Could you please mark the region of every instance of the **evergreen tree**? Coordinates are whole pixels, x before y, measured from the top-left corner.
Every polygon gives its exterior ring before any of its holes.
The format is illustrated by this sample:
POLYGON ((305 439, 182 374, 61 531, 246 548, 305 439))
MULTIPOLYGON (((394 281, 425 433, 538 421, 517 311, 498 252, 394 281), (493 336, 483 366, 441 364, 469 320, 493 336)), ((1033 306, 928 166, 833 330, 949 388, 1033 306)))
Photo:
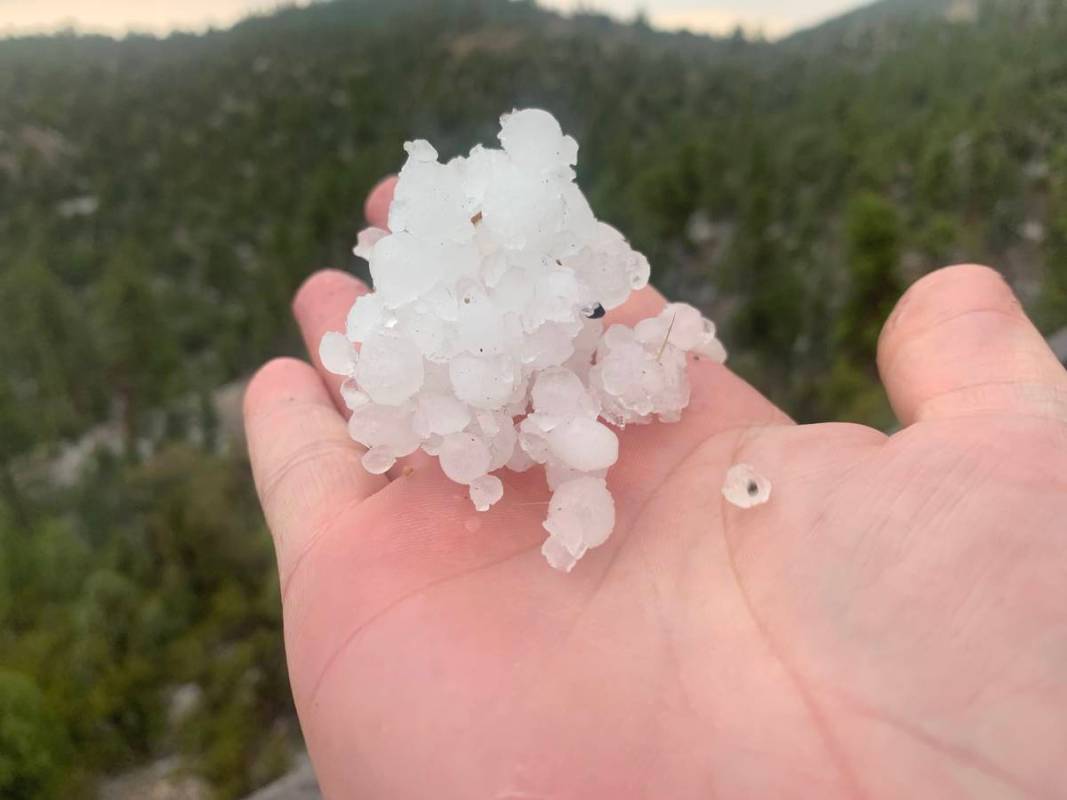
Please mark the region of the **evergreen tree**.
POLYGON ((903 285, 899 271, 902 234, 898 212, 892 203, 875 194, 865 193, 852 199, 846 211, 846 246, 848 271, 848 284, 838 326, 838 350, 859 368, 869 372, 874 369, 874 358, 881 328, 902 293, 903 285))
POLYGON ((0 362, 5 366, 0 381, 0 423, 3 427, 3 442, 0 446, 0 459, 5 461, 29 445, 31 440, 48 441, 68 434, 89 418, 102 388, 93 376, 94 356, 92 341, 73 293, 61 284, 38 257, 30 253, 21 258, 8 270, 0 273, 0 315, 5 329, 0 341, 0 362))
POLYGON ((148 411, 170 399, 185 386, 180 370, 179 352, 170 328, 172 313, 163 300, 153 276, 152 265, 139 247, 127 240, 108 257, 94 297, 94 313, 103 371, 121 406, 127 448, 133 451, 148 411))
POLYGON ((749 147, 749 163, 745 174, 741 214, 730 256, 729 287, 747 300, 739 309, 731 327, 732 342, 760 359, 760 376, 772 393, 783 391, 790 381, 790 374, 799 339, 805 303, 805 290, 797 271, 797 262, 787 257, 780 237, 782 232, 775 203, 777 196, 778 177, 771 162, 769 147, 762 137, 755 135, 749 147))
POLYGON ((1052 168, 1053 179, 1050 189, 1046 252, 1047 264, 1044 279, 1044 294, 1041 309, 1043 321, 1047 327, 1054 330, 1067 325, 1067 147, 1062 147, 1052 168))

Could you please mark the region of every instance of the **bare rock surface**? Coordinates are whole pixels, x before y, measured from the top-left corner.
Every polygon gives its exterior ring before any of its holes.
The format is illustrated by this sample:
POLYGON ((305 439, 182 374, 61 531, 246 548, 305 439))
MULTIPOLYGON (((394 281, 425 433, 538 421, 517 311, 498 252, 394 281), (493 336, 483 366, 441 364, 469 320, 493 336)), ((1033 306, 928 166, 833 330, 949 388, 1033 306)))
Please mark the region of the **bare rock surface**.
POLYGON ((322 795, 319 789, 315 775, 308 756, 304 754, 294 760, 293 767, 288 773, 277 780, 248 796, 245 800, 321 800, 322 795))

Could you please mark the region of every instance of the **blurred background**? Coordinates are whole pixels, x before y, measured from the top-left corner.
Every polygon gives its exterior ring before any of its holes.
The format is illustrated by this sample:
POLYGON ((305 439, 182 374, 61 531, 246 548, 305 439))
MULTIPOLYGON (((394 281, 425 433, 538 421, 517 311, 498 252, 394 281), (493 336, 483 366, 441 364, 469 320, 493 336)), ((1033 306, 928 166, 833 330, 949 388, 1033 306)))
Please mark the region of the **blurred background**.
POLYGON ((493 139, 500 113, 517 106, 547 107, 581 143, 579 178, 595 209, 649 255, 659 287, 704 309, 720 323, 738 370, 800 420, 849 419, 891 429, 894 422, 876 378, 873 353, 880 325, 905 286, 925 272, 951 262, 980 261, 999 267, 1067 358, 1067 0, 884 0, 865 7, 848 0, 513 2, 506 0, 336 0, 280 9, 252 0, 127 1, 0 0, 0 798, 238 798, 296 769, 269 797, 297 798, 307 779, 285 674, 274 563, 239 438, 242 381, 267 357, 300 351, 287 306, 296 287, 318 266, 362 269, 351 254, 367 189, 402 163, 402 141, 425 136, 447 157, 493 139))

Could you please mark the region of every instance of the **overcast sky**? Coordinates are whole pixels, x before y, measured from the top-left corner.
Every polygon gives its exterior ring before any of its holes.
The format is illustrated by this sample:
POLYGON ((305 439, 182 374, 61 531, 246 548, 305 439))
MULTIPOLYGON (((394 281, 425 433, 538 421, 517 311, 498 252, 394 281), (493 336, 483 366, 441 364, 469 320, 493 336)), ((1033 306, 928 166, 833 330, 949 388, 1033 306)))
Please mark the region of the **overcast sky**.
MULTIPOLYGON (((163 33, 176 29, 195 30, 227 25, 251 13, 266 11, 283 3, 278 0, 0 0, 0 34, 45 31, 72 25, 82 30, 120 34, 130 30, 163 33)), ((753 30, 760 29, 773 36, 816 22, 851 7, 861 4, 862 0, 541 0, 541 4, 561 9, 592 8, 629 18, 639 9, 644 9, 654 24, 667 28, 682 28, 710 32, 727 32, 739 23, 753 30)))

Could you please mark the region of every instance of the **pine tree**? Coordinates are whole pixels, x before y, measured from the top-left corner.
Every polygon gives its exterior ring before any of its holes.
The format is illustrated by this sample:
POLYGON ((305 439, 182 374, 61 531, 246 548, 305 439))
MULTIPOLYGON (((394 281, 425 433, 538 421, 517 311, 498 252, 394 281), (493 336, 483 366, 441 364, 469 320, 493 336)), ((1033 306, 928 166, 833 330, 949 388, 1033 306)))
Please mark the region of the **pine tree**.
POLYGON ((24 451, 33 441, 50 440, 73 433, 93 418, 99 396, 94 374, 94 349, 75 295, 56 278, 41 258, 32 252, 17 260, 9 271, 0 274, 0 314, 5 330, 0 340, 0 362, 5 366, 0 382, 0 428, 3 432, 0 461, 24 451))
POLYGON ((152 265, 142 251, 132 243, 124 242, 108 259, 96 290, 93 308, 103 370, 121 408, 127 450, 133 452, 148 411, 164 403, 185 386, 180 371, 179 351, 168 324, 175 311, 166 307, 153 280, 152 265))
POLYGON ((900 219, 895 206, 881 196, 865 192, 853 198, 846 211, 846 244, 849 284, 839 321, 837 335, 837 350, 862 370, 873 371, 877 342, 882 326, 902 293, 903 285, 899 272, 902 235, 900 219))

